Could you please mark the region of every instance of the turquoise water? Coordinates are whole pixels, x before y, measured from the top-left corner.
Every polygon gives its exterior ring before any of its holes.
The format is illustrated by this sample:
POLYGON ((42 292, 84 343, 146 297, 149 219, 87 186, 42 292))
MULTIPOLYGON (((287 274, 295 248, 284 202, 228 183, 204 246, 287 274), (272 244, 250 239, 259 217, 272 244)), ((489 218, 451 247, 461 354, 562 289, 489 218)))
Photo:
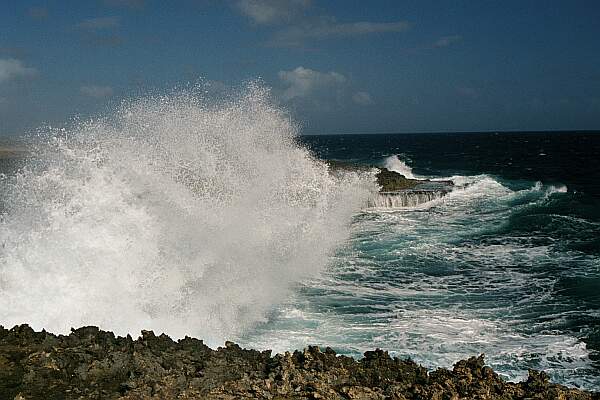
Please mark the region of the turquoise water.
POLYGON ((496 161, 505 156, 507 145, 499 146, 490 135, 465 135, 432 137, 400 136, 383 138, 345 137, 308 138, 309 145, 321 156, 364 163, 396 165, 398 171, 423 177, 452 179, 458 187, 444 198, 413 209, 365 210, 354 217, 351 240, 331 258, 330 266, 321 277, 298 286, 293 295, 251 332, 239 338, 244 344, 282 351, 312 343, 331 346, 339 352, 359 357, 366 350, 379 346, 401 357, 409 357, 429 367, 448 366, 465 357, 485 352, 487 363, 508 379, 522 379, 529 368, 544 369, 555 382, 596 390, 600 389, 599 343, 600 338, 600 224, 596 180, 572 170, 581 170, 593 177, 597 170, 599 135, 583 138, 556 135, 513 135, 513 163, 520 166, 516 170, 496 161), (420 151, 423 142, 440 153, 447 152, 458 160, 453 164, 430 151, 420 151), (566 167, 568 154, 579 151, 579 158, 571 160, 572 168, 566 167), (478 157, 486 159, 465 163, 478 157))

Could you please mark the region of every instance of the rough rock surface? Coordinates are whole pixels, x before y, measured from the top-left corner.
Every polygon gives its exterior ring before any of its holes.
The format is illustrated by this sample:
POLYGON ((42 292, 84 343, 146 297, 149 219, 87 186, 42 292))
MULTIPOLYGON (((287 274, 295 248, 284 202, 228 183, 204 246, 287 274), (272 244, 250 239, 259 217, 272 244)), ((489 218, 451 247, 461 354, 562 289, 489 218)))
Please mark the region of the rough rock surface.
POLYGON ((485 364, 482 356, 459 361, 452 370, 441 369, 431 372, 411 361, 390 357, 387 352, 379 350, 366 352, 362 360, 337 355, 329 347, 322 351, 317 347, 309 347, 305 350, 271 356, 271 351, 245 350, 228 341, 223 348, 212 350, 200 340, 187 338, 175 342, 165 335, 155 336, 152 332, 144 331, 139 339, 118 337, 94 327, 86 327, 75 330, 68 336, 56 336, 45 331, 35 332, 27 324, 8 330, 0 327, 0 399, 124 399, 232 399, 249 398, 272 399, 434 399, 438 400, 479 399, 600 399, 600 395, 573 389, 550 383, 545 373, 532 371, 524 383, 506 383, 485 364))
POLYGON ((381 187, 380 192, 392 192, 402 190, 411 189, 415 188, 419 184, 424 182, 423 180, 409 179, 398 173, 394 171, 391 171, 386 168, 379 168, 379 171, 376 176, 378 185, 381 187))
MULTIPOLYGON (((351 171, 362 170, 366 171, 374 168, 379 171, 376 174, 377 183, 380 187, 380 192, 384 193, 404 191, 418 189, 431 181, 427 179, 410 179, 397 172, 386 169, 388 168, 356 164, 334 160, 326 160, 327 163, 333 172, 341 170, 351 171)), ((452 181, 435 181, 436 185, 447 189, 454 185, 452 181)))

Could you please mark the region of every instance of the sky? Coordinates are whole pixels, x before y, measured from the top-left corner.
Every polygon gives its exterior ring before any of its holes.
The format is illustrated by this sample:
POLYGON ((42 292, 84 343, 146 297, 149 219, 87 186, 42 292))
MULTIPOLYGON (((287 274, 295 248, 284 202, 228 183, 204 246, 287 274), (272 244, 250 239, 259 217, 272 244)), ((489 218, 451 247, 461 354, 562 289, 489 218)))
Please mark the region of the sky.
POLYGON ((84 117, 104 112, 124 99, 172 89, 200 81, 215 87, 237 88, 257 79, 272 88, 274 100, 292 114, 306 134, 534 130, 600 130, 600 1, 510 0, 433 1, 427 0, 177 0, 2 0, 0 19, 0 136, 22 134, 41 125, 64 123, 75 116, 84 117))

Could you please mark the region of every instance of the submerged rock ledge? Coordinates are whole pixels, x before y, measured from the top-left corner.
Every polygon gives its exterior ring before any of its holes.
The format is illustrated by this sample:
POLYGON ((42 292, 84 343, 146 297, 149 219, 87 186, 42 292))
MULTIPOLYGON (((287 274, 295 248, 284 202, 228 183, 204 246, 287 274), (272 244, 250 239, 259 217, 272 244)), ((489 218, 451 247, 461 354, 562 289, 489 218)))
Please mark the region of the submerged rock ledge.
POLYGON ((9 330, 0 327, 0 399, 230 399, 249 398, 272 399, 513 399, 600 399, 600 395, 549 383, 548 378, 543 372, 530 371, 528 380, 520 383, 507 383, 485 365, 483 355, 457 362, 452 371, 443 369, 430 372, 412 361, 395 358, 380 350, 366 352, 362 360, 337 355, 329 348, 322 350, 315 346, 299 351, 272 356, 270 351, 246 350, 231 342, 226 342, 225 347, 212 350, 200 340, 187 338, 175 342, 165 335, 156 336, 151 332, 143 330, 140 338, 133 340, 129 335, 124 338, 91 326, 77 329, 67 336, 35 331, 25 324, 9 330))

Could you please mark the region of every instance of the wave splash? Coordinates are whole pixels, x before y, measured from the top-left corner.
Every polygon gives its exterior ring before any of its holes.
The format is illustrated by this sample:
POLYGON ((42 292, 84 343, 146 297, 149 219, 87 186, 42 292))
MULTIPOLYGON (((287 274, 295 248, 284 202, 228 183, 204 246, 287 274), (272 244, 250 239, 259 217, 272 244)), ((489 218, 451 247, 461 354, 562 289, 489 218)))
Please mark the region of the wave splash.
POLYGON ((514 191, 503 185, 497 178, 486 174, 478 175, 459 175, 435 177, 418 176, 412 173, 412 168, 396 154, 385 158, 378 162, 383 167, 400 174, 409 179, 424 180, 434 183, 452 181, 453 187, 447 187, 441 186, 437 187, 429 185, 407 189, 396 192, 377 193, 367 202, 366 209, 384 211, 384 210, 417 209, 432 207, 438 205, 442 202, 460 200, 465 201, 470 198, 482 197, 492 199, 496 196, 505 196, 514 195, 518 197, 532 196, 537 198, 536 194, 543 194, 542 200, 546 200, 555 194, 561 194, 568 193, 568 187, 563 184, 545 184, 538 181, 532 187, 514 191))
POLYGON ((410 166, 409 166, 396 155, 391 156, 387 157, 383 160, 383 167, 388 169, 388 170, 396 172, 402 175, 408 179, 419 179, 414 175, 410 166))
POLYGON ((0 323, 8 326, 23 323, 61 333, 75 327, 92 324, 124 334, 150 329, 177 337, 194 334, 214 344, 235 335, 264 318, 265 312, 286 295, 291 284, 318 273, 326 265, 329 254, 348 237, 350 219, 374 190, 373 176, 350 173, 335 177, 329 174, 327 166, 294 142, 298 128, 283 111, 271 103, 268 89, 252 84, 241 93, 220 101, 206 99, 198 89, 126 102, 109 116, 78 123, 71 129, 48 131, 25 168, 13 176, 1 176, 2 200, 6 207, 0 222, 0 323))

